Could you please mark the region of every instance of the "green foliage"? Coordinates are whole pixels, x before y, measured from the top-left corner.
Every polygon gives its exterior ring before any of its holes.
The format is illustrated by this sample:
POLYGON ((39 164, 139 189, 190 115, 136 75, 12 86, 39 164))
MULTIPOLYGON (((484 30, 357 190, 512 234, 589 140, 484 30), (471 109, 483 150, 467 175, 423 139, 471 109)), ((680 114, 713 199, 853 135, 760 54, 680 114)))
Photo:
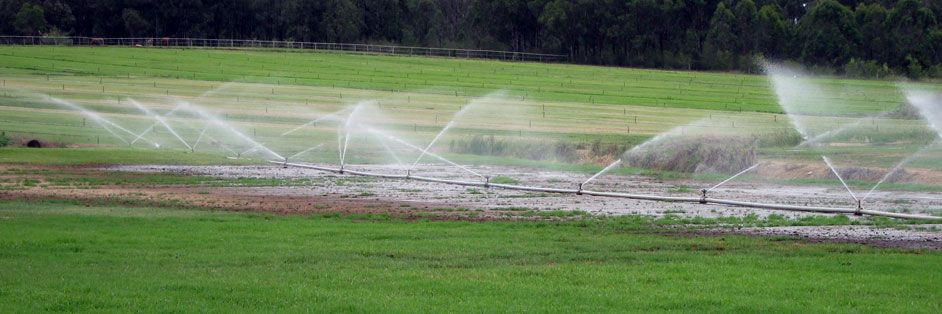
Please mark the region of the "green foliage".
POLYGON ((0 134, 0 147, 4 147, 8 145, 11 139, 4 134, 0 134))
POLYGON ((802 18, 797 31, 798 36, 802 42, 801 53, 801 60, 810 65, 834 67, 847 63, 859 46, 863 39, 857 27, 852 11, 835 0, 823 0, 816 3, 807 15, 802 18))
POLYGON ((29 3, 23 3, 23 5, 16 14, 13 23, 14 28, 20 33, 24 35, 40 35, 46 30, 47 24, 44 15, 44 9, 39 5, 32 5, 29 3))
POLYGON ((712 68, 724 70, 733 68, 735 65, 734 53, 740 45, 740 40, 733 31, 733 25, 735 25, 735 17, 731 11, 727 9, 722 1, 717 6, 710 23, 710 28, 705 41, 704 47, 706 51, 707 58, 712 66, 712 68))
POLYGON ((137 37, 145 36, 151 34, 151 23, 143 18, 137 10, 130 8, 125 8, 122 12, 122 19, 124 23, 124 26, 130 36, 137 37))
POLYGON ((838 70, 852 58, 876 61, 901 74, 907 74, 906 56, 911 55, 926 69, 942 62, 937 36, 942 5, 935 1, 905 0, 863 1, 721 0, 673 1, 649 0, 605 1, 536 0, 532 1, 428 0, 390 1, 361 0, 295 1, 232 0, 220 1, 171 1, 139 0, 115 4, 112 0, 55 0, 33 1, 12 0, 0 2, 0 34, 45 34, 46 29, 97 37, 144 37, 217 38, 389 44, 552 53, 570 56, 571 62, 638 67, 756 71, 754 56, 759 55, 771 60, 800 60, 814 66, 838 70))
POLYGON ((844 67, 844 72, 847 76, 855 78, 885 78, 890 75, 890 71, 886 64, 880 65, 874 60, 859 60, 852 58, 844 67))

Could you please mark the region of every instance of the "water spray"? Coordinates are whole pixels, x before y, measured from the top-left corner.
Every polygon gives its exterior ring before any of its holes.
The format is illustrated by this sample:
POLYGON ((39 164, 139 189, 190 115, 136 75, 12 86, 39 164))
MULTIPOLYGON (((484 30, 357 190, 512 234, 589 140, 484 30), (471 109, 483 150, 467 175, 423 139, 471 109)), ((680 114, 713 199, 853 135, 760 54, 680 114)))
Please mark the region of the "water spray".
MULTIPOLYGON (((152 117, 157 120, 157 123, 161 124, 175 137, 182 143, 192 152, 193 148, 167 123, 163 118, 144 106, 133 99, 128 98, 129 102, 146 114, 152 117)), ((182 107, 182 105, 178 105, 178 108, 182 107)), ((156 124, 153 126, 156 127, 156 124)))
POLYGON ((732 176, 708 189, 706 189, 702 190, 704 197, 706 196, 706 193, 728 182, 741 175, 746 173, 760 165, 757 163, 747 168, 732 176))
MULTIPOLYGON (((830 161, 826 156, 822 155, 822 157, 825 162, 832 172, 840 181, 848 192, 853 198, 856 202, 859 210, 860 209, 860 201, 846 183, 845 181, 833 166, 830 161)), ((854 215, 859 215, 856 211, 854 215)))
POLYGON ((621 163, 622 159, 617 159, 617 160, 606 167, 594 175, 590 177, 590 178, 579 184, 580 188, 581 191, 581 187, 586 184, 592 181, 596 178, 610 170, 612 168, 621 163))

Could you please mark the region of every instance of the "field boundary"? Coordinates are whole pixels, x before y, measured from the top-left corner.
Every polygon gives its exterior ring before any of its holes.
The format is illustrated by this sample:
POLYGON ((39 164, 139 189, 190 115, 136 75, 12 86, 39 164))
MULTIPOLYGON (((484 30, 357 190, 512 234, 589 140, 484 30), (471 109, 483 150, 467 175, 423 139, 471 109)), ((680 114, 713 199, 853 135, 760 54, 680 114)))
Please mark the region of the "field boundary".
POLYGON ((470 59, 485 59, 509 61, 538 62, 569 62, 568 56, 564 55, 478 49, 444 48, 365 44, 263 40, 218 39, 202 38, 137 37, 119 38, 109 38, 70 36, 57 37, 43 36, 0 36, 0 45, 56 45, 156 47, 214 48, 237 49, 245 48, 262 49, 283 49, 305 51, 333 51, 352 54, 374 54, 443 57, 470 59))

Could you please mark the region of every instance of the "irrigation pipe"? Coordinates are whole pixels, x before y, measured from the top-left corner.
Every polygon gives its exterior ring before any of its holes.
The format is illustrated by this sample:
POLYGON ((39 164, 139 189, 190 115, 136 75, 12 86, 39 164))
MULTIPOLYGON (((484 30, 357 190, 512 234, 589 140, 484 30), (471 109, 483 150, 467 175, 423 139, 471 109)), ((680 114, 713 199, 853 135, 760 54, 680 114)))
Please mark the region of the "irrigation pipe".
POLYGON ((940 220, 942 217, 926 215, 897 213, 857 208, 844 208, 807 206, 761 203, 701 197, 676 197, 596 191, 577 189, 564 189, 489 183, 489 178, 484 182, 452 180, 418 176, 375 173, 371 172, 349 170, 297 163, 290 163, 283 161, 269 160, 270 163, 287 166, 344 174, 391 179, 407 179, 419 181, 488 188, 492 187, 513 190, 536 192, 585 195, 655 201, 697 203, 706 204, 710 203, 744 207, 778 210, 825 213, 881 216, 904 219, 933 220, 940 220))

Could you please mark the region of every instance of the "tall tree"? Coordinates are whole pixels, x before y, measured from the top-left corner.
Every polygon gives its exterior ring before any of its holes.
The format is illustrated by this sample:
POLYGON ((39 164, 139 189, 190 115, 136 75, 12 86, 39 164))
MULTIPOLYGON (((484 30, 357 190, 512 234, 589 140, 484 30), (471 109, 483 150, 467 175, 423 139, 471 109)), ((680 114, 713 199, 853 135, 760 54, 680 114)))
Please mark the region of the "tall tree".
POLYGON ((47 24, 44 15, 44 11, 42 7, 38 5, 32 5, 25 2, 14 18, 13 24, 15 29, 20 33, 24 35, 41 35, 46 30, 47 24))
POLYGON ((868 60, 887 60, 887 53, 890 48, 888 43, 884 26, 887 16, 887 10, 877 3, 867 5, 862 4, 858 5, 855 11, 855 18, 860 30, 861 34, 864 39, 860 56, 868 60))
POLYGON ((742 0, 735 6, 733 11, 737 20, 736 27, 737 33, 742 47, 736 52, 744 54, 749 54, 759 49, 759 40, 757 30, 759 25, 757 8, 752 0, 742 0))
POLYGON ((862 39, 852 12, 848 8, 833 0, 822 0, 802 18, 798 28, 798 37, 801 42, 801 60, 807 64, 832 67, 843 66, 854 54, 862 39))
POLYGON ((140 14, 137 10, 129 8, 123 9, 122 17, 127 33, 133 37, 146 37, 152 33, 152 24, 143 17, 140 14))
POLYGON ((727 8, 722 1, 717 6, 710 23, 710 28, 704 46, 705 54, 705 61, 711 68, 725 70, 733 68, 735 62, 733 52, 741 45, 739 40, 733 31, 733 26, 736 21, 732 12, 727 8))
POLYGON ((890 66, 899 66, 912 61, 906 61, 907 57, 917 61, 930 58, 932 54, 936 54, 941 52, 928 50, 926 46, 929 35, 936 23, 935 17, 931 10, 921 6, 917 0, 900 0, 895 8, 890 10, 885 23, 885 27, 890 39, 890 46, 888 59, 890 66))
POLYGON ((789 46, 792 44, 792 34, 791 29, 776 8, 772 5, 764 5, 758 12, 756 35, 760 52, 766 57, 779 60, 782 60, 788 57, 789 46))

